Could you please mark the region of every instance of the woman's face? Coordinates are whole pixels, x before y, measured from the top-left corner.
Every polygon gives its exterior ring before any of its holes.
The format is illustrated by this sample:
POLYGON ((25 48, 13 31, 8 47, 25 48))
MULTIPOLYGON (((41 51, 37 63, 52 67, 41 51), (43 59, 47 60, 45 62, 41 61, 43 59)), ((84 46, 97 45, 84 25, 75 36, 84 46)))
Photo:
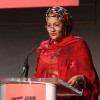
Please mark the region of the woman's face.
POLYGON ((66 29, 65 28, 62 22, 56 17, 48 17, 47 19, 47 23, 46 27, 50 37, 53 42, 58 42, 62 40, 62 39, 66 37, 65 32, 66 29))

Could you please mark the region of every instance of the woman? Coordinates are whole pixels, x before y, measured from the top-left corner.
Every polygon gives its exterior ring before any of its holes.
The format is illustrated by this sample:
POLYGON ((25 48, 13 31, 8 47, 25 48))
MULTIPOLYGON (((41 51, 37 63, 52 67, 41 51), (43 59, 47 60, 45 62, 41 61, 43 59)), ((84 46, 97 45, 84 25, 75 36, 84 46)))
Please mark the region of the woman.
MULTIPOLYGON (((37 54, 38 56, 36 69, 35 76, 37 78, 59 78, 64 81, 73 86, 75 86, 81 82, 83 82, 83 84, 82 88, 84 89, 84 93, 83 94, 84 100, 98 100, 98 77, 92 62, 92 60, 90 52, 85 42, 82 38, 74 36, 69 34, 71 32, 72 28, 72 18, 68 11, 65 8, 57 6, 58 7, 53 7, 48 9, 46 15, 46 20, 47 24, 46 27, 48 34, 49 32, 50 39, 47 40, 42 42, 37 50, 37 54)), ((60 100, 72 100, 72 99, 76 100, 80 100, 79 97, 71 97, 70 99, 64 98, 60 100)))

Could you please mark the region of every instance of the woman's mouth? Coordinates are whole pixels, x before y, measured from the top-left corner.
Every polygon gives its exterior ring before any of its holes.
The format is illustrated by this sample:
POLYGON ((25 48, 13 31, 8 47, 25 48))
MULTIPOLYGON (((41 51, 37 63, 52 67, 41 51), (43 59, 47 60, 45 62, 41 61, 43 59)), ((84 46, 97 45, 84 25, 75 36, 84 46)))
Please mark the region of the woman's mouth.
POLYGON ((57 34, 55 33, 51 33, 51 36, 55 36, 57 34))

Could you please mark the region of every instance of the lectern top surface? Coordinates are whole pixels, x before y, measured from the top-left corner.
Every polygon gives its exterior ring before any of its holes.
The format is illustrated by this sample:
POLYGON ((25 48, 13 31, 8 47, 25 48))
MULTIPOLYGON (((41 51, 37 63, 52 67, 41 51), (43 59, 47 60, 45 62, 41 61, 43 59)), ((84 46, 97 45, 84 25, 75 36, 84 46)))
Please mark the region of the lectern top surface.
POLYGON ((34 79, 30 78, 0 78, 0 82, 1 86, 3 84, 45 84, 54 85, 52 86, 56 85, 56 86, 58 90, 56 90, 60 93, 57 94, 61 94, 59 91, 60 90, 61 91, 62 89, 62 93, 64 90, 65 93, 68 92, 73 94, 82 96, 83 91, 81 90, 79 90, 65 82, 57 78, 32 78, 34 79))

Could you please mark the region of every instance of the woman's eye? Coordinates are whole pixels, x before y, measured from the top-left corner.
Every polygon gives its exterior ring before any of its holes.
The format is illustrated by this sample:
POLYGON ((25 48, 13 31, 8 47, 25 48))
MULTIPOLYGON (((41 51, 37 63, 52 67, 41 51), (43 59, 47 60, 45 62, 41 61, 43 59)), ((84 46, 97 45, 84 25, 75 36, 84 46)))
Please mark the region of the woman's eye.
POLYGON ((47 25, 47 27, 51 27, 51 25, 47 25))
POLYGON ((61 27, 61 24, 56 24, 53 26, 57 28, 61 27))
POLYGON ((59 26, 59 24, 55 24, 55 26, 59 26))

